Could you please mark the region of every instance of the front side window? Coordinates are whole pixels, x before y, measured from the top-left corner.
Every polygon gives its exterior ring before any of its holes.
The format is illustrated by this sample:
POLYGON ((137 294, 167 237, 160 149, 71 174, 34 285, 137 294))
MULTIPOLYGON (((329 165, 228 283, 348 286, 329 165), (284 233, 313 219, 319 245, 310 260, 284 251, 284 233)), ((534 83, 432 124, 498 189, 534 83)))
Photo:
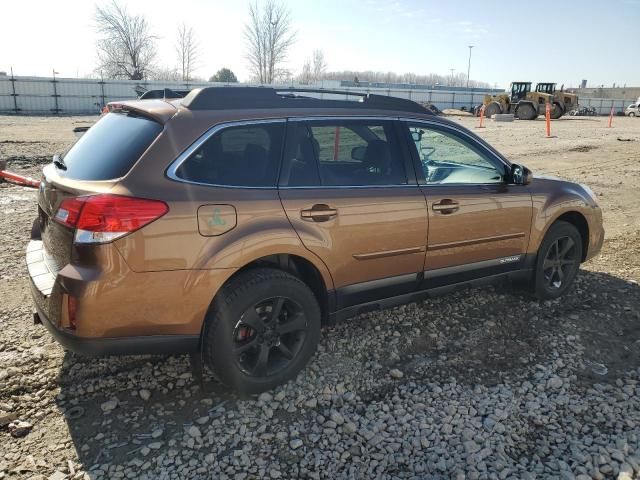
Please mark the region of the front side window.
POLYGON ((422 169, 427 184, 490 184, 503 183, 504 175, 504 168, 474 147, 451 132, 438 129, 433 129, 420 125, 409 124, 409 129, 422 169))
POLYGON ((292 126, 292 131, 288 153, 288 167, 284 177, 285 184, 289 186, 354 186, 403 185, 407 184, 407 178, 393 123, 392 121, 337 120, 332 121, 295 122, 292 126))
POLYGON ((186 160, 175 171, 176 176, 182 179, 200 183, 227 186, 272 187, 276 185, 285 127, 285 122, 271 122, 237 126, 230 126, 221 130, 208 139, 186 160))

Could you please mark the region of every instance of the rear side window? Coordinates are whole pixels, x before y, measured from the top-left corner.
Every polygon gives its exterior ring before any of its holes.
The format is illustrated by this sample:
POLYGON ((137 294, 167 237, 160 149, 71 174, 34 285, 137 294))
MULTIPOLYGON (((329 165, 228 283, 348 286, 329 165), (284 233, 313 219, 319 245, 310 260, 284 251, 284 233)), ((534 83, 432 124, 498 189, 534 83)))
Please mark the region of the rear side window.
POLYGON ((175 173, 178 178, 199 183, 227 186, 272 187, 276 185, 284 134, 285 122, 270 122, 238 126, 230 126, 218 132, 207 140, 176 169, 175 173))
POLYGON ((95 181, 116 179, 125 175, 164 128, 159 123, 142 117, 118 113, 109 113, 102 118, 81 137, 62 158, 67 170, 58 168, 58 172, 63 176, 69 179, 95 181))
POLYGON ((287 164, 283 172, 281 183, 290 186, 353 186, 404 185, 408 182, 404 166, 402 151, 399 146, 392 121, 345 120, 325 121, 292 122, 292 132, 287 149, 287 164))

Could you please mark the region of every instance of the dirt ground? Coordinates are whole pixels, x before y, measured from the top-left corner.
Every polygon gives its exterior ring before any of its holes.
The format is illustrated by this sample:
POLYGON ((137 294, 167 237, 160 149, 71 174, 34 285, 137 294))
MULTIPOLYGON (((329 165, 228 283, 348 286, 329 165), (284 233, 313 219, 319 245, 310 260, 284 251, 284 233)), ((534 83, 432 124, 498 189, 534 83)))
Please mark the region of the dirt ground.
MULTIPOLYGON (((35 190, 0 183, 0 476, 0 480, 19 478, 142 478, 202 478, 297 478, 372 478, 379 475, 400 478, 526 478, 550 478, 615 478, 631 465, 630 478, 636 478, 640 428, 639 384, 640 360, 640 118, 614 118, 613 128, 607 128, 607 117, 567 117, 552 122, 552 138, 546 138, 544 121, 501 123, 485 120, 485 129, 476 129, 478 118, 456 115, 448 117, 475 131, 513 161, 525 165, 538 174, 559 176, 588 185, 597 195, 604 212, 606 240, 601 254, 584 265, 575 287, 562 300, 540 303, 513 287, 490 287, 362 316, 324 330, 318 354, 298 380, 261 399, 240 399, 207 380, 204 390, 191 378, 186 357, 126 357, 114 360, 83 358, 63 351, 41 326, 33 325, 24 253, 37 203, 35 190), (383 428, 400 436, 418 404, 435 405, 434 421, 419 423, 426 440, 417 440, 426 467, 398 460, 398 452, 376 453, 363 419, 394 417, 383 428), (467 433, 455 429, 440 437, 444 420, 438 414, 465 405, 465 429, 476 428, 472 412, 493 404, 504 427, 474 436, 490 451, 480 462, 471 465, 467 433), (352 436, 365 435, 364 449, 342 451, 341 416, 359 418, 352 436), (15 417, 30 424, 27 435, 16 439, 9 433, 8 420, 15 417), (243 455, 253 450, 258 464, 243 465, 243 455), (532 404, 554 410, 534 418, 532 404), (402 378, 384 373, 393 368, 403 371, 402 378), (419 390, 420 399, 403 404, 419 390), (313 423, 332 418, 319 429, 313 423)), ((0 116, 0 156, 15 173, 38 176, 42 166, 74 140, 72 127, 91 124, 93 117, 52 118, 0 116)), ((490 414, 480 417, 479 430, 490 414)))

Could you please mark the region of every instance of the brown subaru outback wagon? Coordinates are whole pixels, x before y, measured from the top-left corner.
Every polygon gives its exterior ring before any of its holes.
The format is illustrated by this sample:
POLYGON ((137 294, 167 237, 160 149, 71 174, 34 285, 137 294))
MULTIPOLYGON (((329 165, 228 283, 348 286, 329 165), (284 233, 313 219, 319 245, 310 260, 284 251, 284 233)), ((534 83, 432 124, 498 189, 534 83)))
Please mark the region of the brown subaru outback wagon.
POLYGON ((294 377, 314 354, 322 323, 505 277, 523 277, 540 299, 553 299, 567 291, 577 274, 580 263, 599 252, 603 239, 601 211, 588 187, 557 179, 533 177, 525 167, 513 164, 476 135, 410 101, 372 95, 324 93, 287 89, 233 87, 196 89, 181 99, 152 99, 109 104, 109 111, 65 154, 44 168, 37 214, 26 256, 37 317, 66 348, 87 355, 188 352, 204 359, 219 380, 242 393, 263 391, 294 377))

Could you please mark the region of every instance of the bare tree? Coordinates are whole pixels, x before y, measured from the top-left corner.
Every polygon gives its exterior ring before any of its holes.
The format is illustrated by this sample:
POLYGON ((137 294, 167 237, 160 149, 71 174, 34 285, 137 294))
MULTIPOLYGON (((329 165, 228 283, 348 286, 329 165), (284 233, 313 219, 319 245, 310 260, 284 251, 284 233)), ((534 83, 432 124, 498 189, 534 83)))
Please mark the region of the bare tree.
POLYGON ((298 78, 298 81, 303 84, 310 84, 312 81, 312 68, 311 63, 309 59, 307 59, 304 64, 301 72, 298 78))
POLYGON ((164 66, 154 66, 153 71, 149 74, 148 78, 152 80, 173 81, 179 82, 182 79, 180 71, 179 72, 177 68, 164 66))
POLYGON ((318 81, 322 79, 323 76, 326 71, 327 67, 325 60, 323 51, 319 49, 315 49, 313 52, 312 62, 312 76, 314 81, 318 81))
POLYGON ((178 57, 179 67, 183 81, 189 81, 193 79, 192 76, 193 72, 197 67, 199 56, 199 45, 194 32, 192 28, 187 26, 186 24, 182 24, 178 28, 176 45, 175 46, 178 57))
POLYGON ((102 36, 97 42, 97 54, 100 64, 98 69, 104 72, 106 76, 114 78, 126 78, 134 80, 140 80, 145 78, 149 75, 156 52, 155 40, 158 38, 151 33, 149 24, 145 16, 129 14, 125 7, 114 1, 104 7, 96 6, 96 12, 97 32, 102 36))
POLYGON ((254 76, 260 83, 267 84, 273 83, 276 79, 286 77, 288 73, 282 66, 286 59, 288 51, 295 40, 295 32, 292 32, 290 11, 282 4, 278 3, 274 0, 267 0, 261 9, 257 2, 249 5, 249 22, 245 27, 244 34, 247 46, 247 52, 246 57, 249 62, 250 68, 254 76))

